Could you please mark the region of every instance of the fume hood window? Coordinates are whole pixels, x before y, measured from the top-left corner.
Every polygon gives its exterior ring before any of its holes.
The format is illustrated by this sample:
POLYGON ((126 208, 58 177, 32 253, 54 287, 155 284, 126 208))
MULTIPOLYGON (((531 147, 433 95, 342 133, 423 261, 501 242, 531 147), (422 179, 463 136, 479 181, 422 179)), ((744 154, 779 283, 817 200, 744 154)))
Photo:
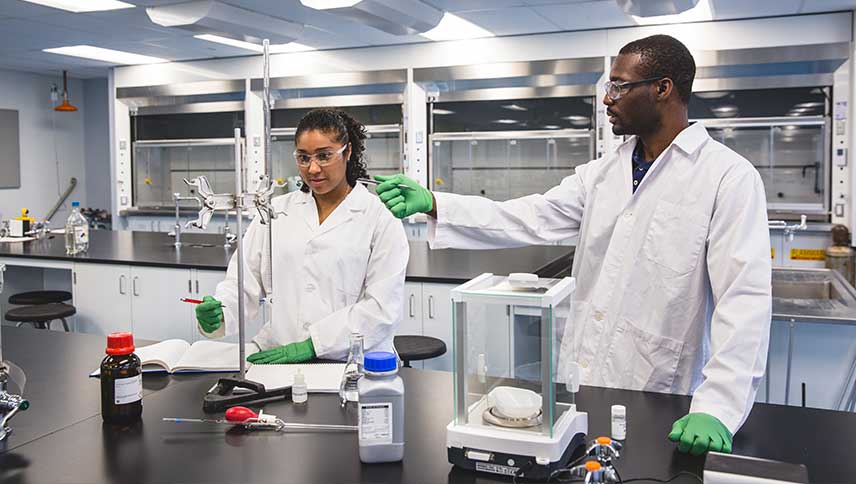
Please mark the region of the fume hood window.
POLYGON ((137 116, 132 119, 133 152, 132 157, 134 206, 138 208, 151 208, 174 207, 173 193, 191 196, 190 188, 183 182, 184 178, 190 179, 200 175, 206 175, 216 193, 234 191, 234 129, 243 127, 243 112, 228 112, 137 116))
POLYGON ((828 89, 823 87, 810 87, 808 88, 785 88, 754 90, 742 90, 699 92, 693 93, 689 106, 689 118, 694 119, 716 119, 743 118, 823 116, 828 114, 827 100, 829 95, 828 89))
POLYGON ((432 188, 437 191, 469 195, 479 195, 501 201, 536 193, 542 193, 559 184, 562 178, 572 174, 575 167, 592 160, 595 150, 595 137, 592 119, 594 97, 577 98, 531 99, 507 101, 483 101, 435 103, 433 107, 433 131, 430 148, 432 188))
POLYGON ((571 129, 588 129, 593 126, 594 106, 595 97, 543 98, 536 99, 441 102, 433 103, 433 133, 450 132, 517 131, 571 129))
POLYGON ((758 170, 765 187, 768 210, 778 218, 798 218, 802 214, 828 217, 830 182, 830 111, 831 87, 818 86, 798 88, 776 88, 757 90, 740 90, 694 93, 689 106, 690 118, 705 125, 710 135, 750 161, 758 170))
MULTIPOLYGON (((401 163, 403 150, 402 139, 402 113, 400 105, 379 105, 375 106, 359 106, 340 108, 365 125, 367 132, 364 156, 367 170, 370 176, 400 173, 402 169, 401 163)), ((295 148, 294 135, 298 122, 311 109, 281 109, 272 111, 272 136, 271 153, 273 177, 288 185, 278 193, 293 191, 299 188, 300 182, 299 174, 293 156, 295 148)))

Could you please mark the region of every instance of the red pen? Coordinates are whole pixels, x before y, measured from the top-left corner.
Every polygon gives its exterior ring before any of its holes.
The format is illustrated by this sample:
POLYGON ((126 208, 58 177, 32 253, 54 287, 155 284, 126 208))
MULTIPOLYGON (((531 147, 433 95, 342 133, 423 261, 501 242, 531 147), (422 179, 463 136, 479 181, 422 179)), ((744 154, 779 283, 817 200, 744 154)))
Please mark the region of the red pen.
MULTIPOLYGON (((200 304, 204 302, 205 301, 197 299, 189 298, 180 298, 180 301, 189 303, 194 304, 200 304)), ((219 306, 225 308, 225 305, 222 304, 219 306)))

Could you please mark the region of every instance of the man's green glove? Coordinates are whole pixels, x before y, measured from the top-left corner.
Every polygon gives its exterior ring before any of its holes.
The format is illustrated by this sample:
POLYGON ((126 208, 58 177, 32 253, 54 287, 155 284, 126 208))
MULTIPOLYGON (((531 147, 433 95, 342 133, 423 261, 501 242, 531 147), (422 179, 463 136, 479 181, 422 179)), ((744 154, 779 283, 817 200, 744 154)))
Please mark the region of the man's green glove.
POLYGON ((377 176, 373 178, 381 183, 375 187, 380 198, 395 217, 401 219, 420 212, 431 212, 433 208, 433 197, 430 191, 420 185, 416 181, 401 174, 387 176, 377 176), (398 188, 399 183, 411 188, 398 188))
POLYGON ((732 434, 719 419, 705 413, 691 413, 674 422, 673 427, 667 439, 678 443, 677 449, 681 452, 698 456, 707 451, 713 451, 727 453, 732 453, 732 434))
POLYGON ((205 296, 202 303, 198 304, 195 309, 197 321, 199 325, 205 333, 211 333, 215 331, 221 326, 223 319, 222 302, 211 296, 205 296))
POLYGON ((253 354, 247 357, 247 361, 256 364, 281 364, 300 363, 308 361, 316 357, 311 338, 304 341, 293 343, 253 354))

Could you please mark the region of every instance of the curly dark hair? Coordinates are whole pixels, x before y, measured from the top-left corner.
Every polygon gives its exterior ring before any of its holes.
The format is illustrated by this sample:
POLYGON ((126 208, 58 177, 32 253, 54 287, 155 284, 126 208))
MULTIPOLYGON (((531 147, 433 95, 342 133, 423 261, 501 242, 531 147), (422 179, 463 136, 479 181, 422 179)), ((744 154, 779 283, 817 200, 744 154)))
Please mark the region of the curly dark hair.
MULTIPOLYGON (((316 130, 332 135, 336 141, 343 144, 351 143, 351 153, 346 165, 346 179, 349 185, 353 187, 357 182, 357 178, 368 178, 366 164, 364 160, 366 129, 364 125, 344 111, 335 109, 314 109, 306 114, 299 122, 295 134, 295 143, 301 134, 307 131, 316 130)), ((301 187, 302 192, 308 192, 309 188, 305 182, 301 187)))
POLYGON ((685 45, 673 37, 666 35, 655 35, 633 41, 621 48, 619 55, 626 54, 640 54, 641 60, 642 76, 646 78, 660 77, 672 79, 680 99, 685 105, 689 104, 696 67, 693 57, 685 45))

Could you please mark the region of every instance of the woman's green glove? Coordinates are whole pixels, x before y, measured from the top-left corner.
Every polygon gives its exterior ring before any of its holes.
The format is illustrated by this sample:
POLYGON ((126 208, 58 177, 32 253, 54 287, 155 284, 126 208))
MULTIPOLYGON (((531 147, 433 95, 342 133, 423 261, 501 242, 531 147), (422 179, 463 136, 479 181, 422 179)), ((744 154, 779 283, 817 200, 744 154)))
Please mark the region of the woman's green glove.
POLYGON ((691 413, 675 421, 667 439, 678 443, 677 449, 681 452, 698 456, 708 451, 732 453, 732 434, 719 419, 708 414, 702 413, 691 413))
POLYGON ((375 189, 381 200, 392 213, 396 217, 400 219, 422 212, 431 212, 433 208, 433 197, 430 191, 420 185, 416 181, 401 174, 387 176, 374 176, 375 180, 381 182, 375 189), (400 184, 410 188, 398 188, 400 184))
POLYGON ((195 309, 197 321, 199 325, 205 333, 211 333, 217 330, 221 326, 223 319, 222 302, 211 296, 205 296, 202 303, 198 304, 195 309))
POLYGON ((312 360, 316 356, 311 338, 304 341, 293 343, 268 350, 258 352, 247 357, 247 361, 254 364, 281 364, 300 363, 312 360))

